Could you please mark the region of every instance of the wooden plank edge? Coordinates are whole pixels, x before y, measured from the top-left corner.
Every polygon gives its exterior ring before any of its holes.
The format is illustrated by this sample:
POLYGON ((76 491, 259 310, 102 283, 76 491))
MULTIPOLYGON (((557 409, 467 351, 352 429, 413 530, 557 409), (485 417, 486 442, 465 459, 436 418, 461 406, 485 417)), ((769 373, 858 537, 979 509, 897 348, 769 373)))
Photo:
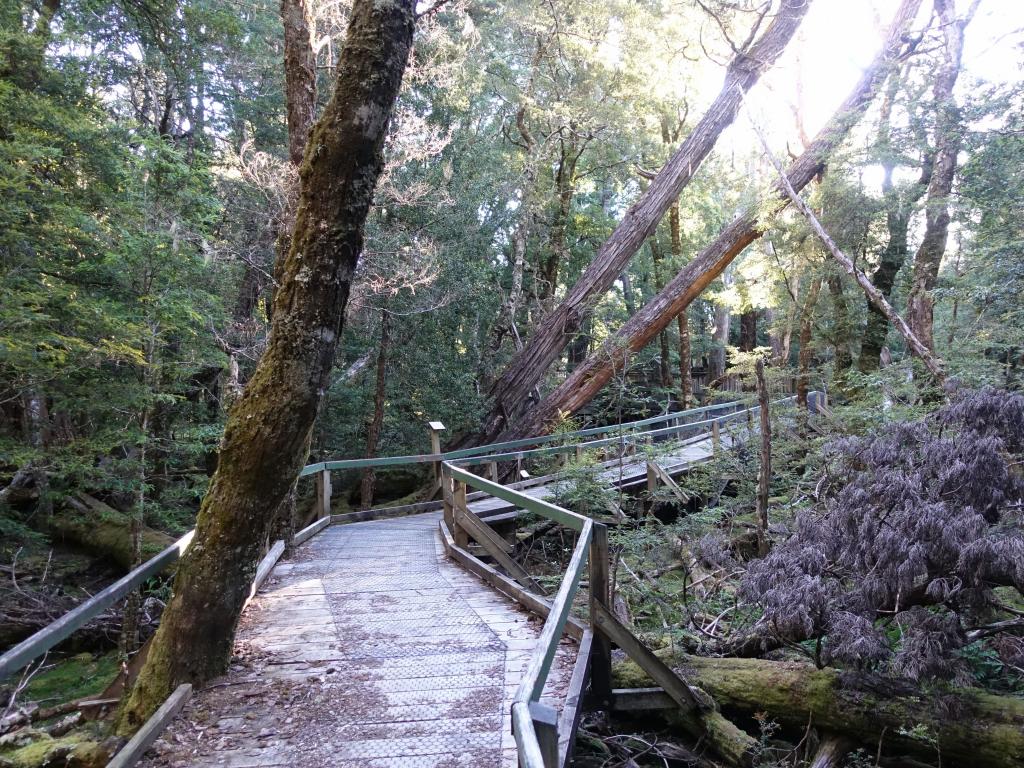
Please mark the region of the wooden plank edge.
MULTIPOLYGON (((488 583, 499 592, 512 599, 536 616, 546 619, 551 609, 550 602, 527 591, 514 581, 490 566, 484 563, 465 550, 455 545, 453 538, 442 521, 439 526, 444 547, 448 556, 464 568, 488 583)), ((571 615, 566 622, 565 632, 579 642, 587 628, 571 615)))
POLYGON ((331 524, 331 517, 327 516, 316 521, 300 531, 296 533, 292 540, 292 546, 297 546, 303 543, 318 533, 331 524))
POLYGON ((630 712, 674 709, 678 709, 678 705, 662 687, 650 687, 648 688, 612 689, 612 710, 616 712, 630 712))
POLYGON ((593 639, 593 630, 586 629, 581 639, 577 656, 566 695, 565 704, 561 712, 558 725, 559 743, 559 765, 563 768, 567 768, 572 758, 575 736, 584 708, 584 692, 589 679, 591 666, 590 662, 593 639))
POLYGON ((192 693, 192 686, 186 683, 178 686, 159 708, 107 765, 107 768, 128 768, 138 762, 167 726, 173 720, 190 698, 192 693))
POLYGON ((544 591, 531 575, 504 550, 504 541, 487 525, 460 503, 455 504, 455 518, 456 524, 463 527, 474 540, 493 558, 503 567, 508 575, 525 588, 540 595, 545 595, 544 591))
POLYGON ((592 620, 597 630, 612 642, 616 644, 656 682, 660 684, 684 712, 703 709, 703 704, 697 698, 687 683, 672 670, 662 659, 657 656, 626 627, 606 606, 596 601, 592 606, 594 613, 592 620))
POLYGON ((282 540, 277 540, 259 564, 252 584, 249 596, 243 606, 243 611, 255 596, 261 586, 270 574, 277 563, 285 551, 285 542, 282 540))

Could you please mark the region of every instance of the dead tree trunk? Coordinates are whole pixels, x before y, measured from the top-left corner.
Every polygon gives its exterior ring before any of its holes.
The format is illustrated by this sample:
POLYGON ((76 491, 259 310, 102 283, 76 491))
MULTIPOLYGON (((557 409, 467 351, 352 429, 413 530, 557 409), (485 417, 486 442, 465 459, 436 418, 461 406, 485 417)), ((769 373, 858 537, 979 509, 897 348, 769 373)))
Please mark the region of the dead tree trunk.
MULTIPOLYGON (((556 421, 560 413, 572 414, 591 400, 622 366, 627 358, 642 349, 702 292, 738 254, 763 234, 762 222, 766 220, 763 202, 745 210, 728 225, 714 242, 703 250, 667 284, 665 288, 603 344, 558 387, 520 419, 514 428, 506 431, 505 436, 511 438, 538 433, 556 421)), ((888 74, 893 63, 899 60, 907 43, 904 37, 916 15, 922 0, 903 0, 889 28, 884 47, 836 114, 807 150, 789 169, 789 181, 794 188, 801 189, 817 175, 826 159, 859 118, 888 74)), ((774 189, 773 211, 781 211, 788 203, 788 194, 780 183, 774 189)))
POLYGON ((953 92, 960 70, 965 28, 970 19, 957 19, 954 0, 933 0, 944 38, 943 59, 936 73, 933 91, 936 113, 935 142, 935 162, 927 193, 925 234, 914 259, 914 272, 907 305, 908 324, 911 331, 929 351, 934 351, 933 330, 933 299, 931 293, 935 286, 945 250, 950 220, 949 201, 957 169, 957 158, 962 140, 962 120, 953 92))
MULTIPOLYGON (((373 415, 367 431, 366 458, 371 459, 375 457, 383 422, 386 398, 386 379, 387 357, 390 339, 390 314, 385 310, 381 310, 381 332, 376 369, 376 377, 373 415)), ((364 510, 372 507, 375 483, 375 473, 372 467, 368 467, 363 470, 360 493, 360 505, 364 510)))
POLYGON ((938 382, 942 383, 945 377, 940 362, 929 349, 915 334, 904 319, 900 317, 863 272, 857 268, 854 261, 839 248, 807 204, 794 189, 781 165, 771 152, 764 135, 758 131, 766 152, 777 171, 781 182, 792 202, 808 222, 815 233, 835 260, 841 265, 846 272, 856 280, 866 295, 883 313, 901 335, 913 353, 920 358, 925 366, 938 382))
POLYGON ((342 326, 351 281, 363 244, 363 227, 381 169, 383 143, 412 43, 415 14, 414 0, 394 0, 388 3, 355 0, 338 66, 334 95, 313 131, 301 171, 301 189, 295 229, 275 301, 276 309, 267 349, 244 393, 231 410, 223 438, 219 465, 198 515, 195 540, 178 567, 173 595, 139 677, 120 715, 119 731, 130 732, 139 726, 180 682, 200 683, 224 671, 230 655, 233 636, 273 514, 288 492, 305 460, 308 440, 328 378, 342 326))
POLYGON ((764 34, 730 63, 722 90, 696 127, 662 169, 647 190, 631 208, 562 302, 546 316, 523 349, 519 351, 489 391, 490 407, 479 431, 464 442, 483 443, 494 439, 503 432, 515 429, 529 402, 529 396, 579 328, 584 317, 590 313, 593 303, 610 288, 690 180, 725 128, 733 122, 745 92, 757 82, 761 75, 779 56, 791 38, 810 4, 809 0, 784 0, 782 7, 764 34))

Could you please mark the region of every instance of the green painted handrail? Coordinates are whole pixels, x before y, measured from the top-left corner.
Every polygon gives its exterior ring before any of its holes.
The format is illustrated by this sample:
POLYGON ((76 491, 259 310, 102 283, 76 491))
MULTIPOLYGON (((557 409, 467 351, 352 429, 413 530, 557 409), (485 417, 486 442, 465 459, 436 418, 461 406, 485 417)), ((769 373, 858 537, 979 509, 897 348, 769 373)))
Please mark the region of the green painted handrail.
POLYGON ((0 680, 4 679, 45 653, 75 632, 148 579, 158 574, 180 558, 191 542, 195 531, 193 530, 183 536, 160 553, 127 574, 123 577, 9 650, 0 657, 0 680))

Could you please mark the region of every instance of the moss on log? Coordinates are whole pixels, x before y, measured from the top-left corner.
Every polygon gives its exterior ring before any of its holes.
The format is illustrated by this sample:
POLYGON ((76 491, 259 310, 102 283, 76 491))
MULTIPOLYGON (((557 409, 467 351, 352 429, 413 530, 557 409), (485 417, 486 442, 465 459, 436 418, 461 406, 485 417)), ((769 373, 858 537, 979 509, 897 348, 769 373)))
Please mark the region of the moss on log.
MULTIPOLYGON (((130 521, 128 516, 98 500, 84 494, 79 494, 74 497, 66 499, 65 510, 51 517, 47 531, 54 540, 82 550, 126 571, 132 568, 130 521)), ((142 558, 144 562, 175 542, 173 537, 148 527, 142 527, 142 558)))
MULTIPOLYGON (((997 768, 1024 764, 1024 699, 996 695, 972 688, 959 688, 928 692, 894 684, 857 685, 839 670, 828 668, 820 670, 803 663, 747 659, 680 656, 669 661, 687 681, 705 690, 723 709, 752 714, 763 712, 782 725, 803 729, 810 720, 815 726, 877 749, 881 740, 883 755, 914 755, 926 761, 948 765, 970 764, 973 768, 997 768)), ((616 664, 617 685, 640 687, 653 684, 630 661, 616 664)))

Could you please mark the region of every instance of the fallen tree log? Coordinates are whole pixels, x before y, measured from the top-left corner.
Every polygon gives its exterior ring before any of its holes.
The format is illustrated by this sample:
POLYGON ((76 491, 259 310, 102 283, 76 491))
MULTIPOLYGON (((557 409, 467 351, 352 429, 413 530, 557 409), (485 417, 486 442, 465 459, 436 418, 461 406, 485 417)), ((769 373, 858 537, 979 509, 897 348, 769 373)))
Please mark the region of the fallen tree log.
MULTIPOLYGON (((1024 764, 1024 700, 971 688, 953 688, 937 692, 925 692, 921 687, 892 682, 868 685, 857 683, 852 676, 834 668, 817 669, 805 663, 745 659, 680 656, 668 661, 685 680, 707 692, 726 713, 764 714, 781 725, 804 730, 809 723, 831 733, 869 747, 873 754, 880 749, 883 757, 910 755, 926 762, 992 768, 1024 764)), ((652 684, 631 661, 615 664, 616 686, 641 687, 652 684)))
MULTIPOLYGON (((127 515, 83 492, 65 498, 63 511, 54 514, 49 521, 48 532, 55 541, 73 546, 91 554, 102 558, 126 572, 133 567, 131 547, 130 520, 127 515)), ((144 526, 142 532, 142 560, 147 560, 174 543, 174 539, 163 532, 144 526)))

